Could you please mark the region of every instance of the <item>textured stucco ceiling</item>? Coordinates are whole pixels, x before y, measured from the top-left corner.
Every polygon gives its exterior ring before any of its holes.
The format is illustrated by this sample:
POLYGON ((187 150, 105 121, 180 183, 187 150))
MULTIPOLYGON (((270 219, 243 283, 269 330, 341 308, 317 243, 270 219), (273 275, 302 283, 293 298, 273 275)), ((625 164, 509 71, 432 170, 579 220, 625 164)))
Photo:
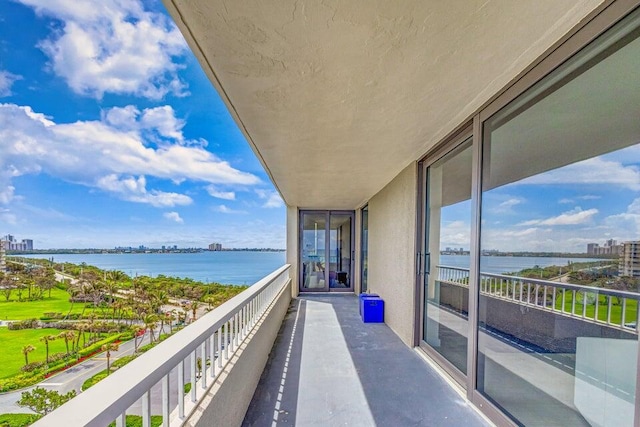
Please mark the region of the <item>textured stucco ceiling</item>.
POLYGON ((389 181, 473 113, 599 4, 601 0, 505 0, 499 1, 451 0, 377 1, 367 0, 331 1, 281 1, 165 0, 166 6, 287 203, 304 208, 354 209, 381 190, 389 181))

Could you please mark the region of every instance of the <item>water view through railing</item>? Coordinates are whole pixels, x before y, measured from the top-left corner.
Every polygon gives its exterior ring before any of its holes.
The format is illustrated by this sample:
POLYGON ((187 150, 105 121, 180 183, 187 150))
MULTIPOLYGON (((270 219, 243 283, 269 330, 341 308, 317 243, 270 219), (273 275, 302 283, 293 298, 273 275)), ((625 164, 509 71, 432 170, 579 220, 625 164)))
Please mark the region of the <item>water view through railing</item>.
POLYGON ((220 375, 289 282, 289 265, 285 265, 256 283, 245 291, 221 305, 203 317, 134 360, 96 385, 34 424, 41 427, 56 425, 106 426, 115 421, 116 427, 124 427, 126 423, 126 414, 137 402, 141 401, 142 426, 151 426, 151 415, 157 415, 159 411, 152 411, 152 400, 155 407, 161 407, 162 426, 178 426, 184 423, 202 400, 212 385, 223 380, 220 375))

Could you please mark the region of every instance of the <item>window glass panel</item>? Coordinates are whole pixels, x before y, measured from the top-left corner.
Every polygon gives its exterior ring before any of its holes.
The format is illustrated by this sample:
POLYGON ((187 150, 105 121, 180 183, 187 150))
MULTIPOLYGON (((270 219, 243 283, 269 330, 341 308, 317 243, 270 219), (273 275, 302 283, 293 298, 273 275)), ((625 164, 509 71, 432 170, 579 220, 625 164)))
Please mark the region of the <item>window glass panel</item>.
POLYGON ((569 425, 633 425, 638 353, 637 323, 640 270, 637 265, 640 232, 640 18, 634 13, 484 124, 480 276, 477 389, 518 422, 528 426, 569 425))
POLYGON ((326 213, 302 213, 302 219, 303 227, 302 232, 301 253, 302 277, 301 290, 321 290, 326 289, 326 280, 325 276, 326 264, 326 213))
POLYGON ((461 372, 466 374, 467 367, 469 256, 471 208, 470 204, 472 155, 471 140, 465 142, 427 169, 426 244, 429 266, 424 283, 423 340, 452 364, 461 372))
POLYGON ((364 207, 362 210, 361 235, 361 292, 364 293, 368 291, 368 281, 367 283, 368 275, 368 207, 364 207))

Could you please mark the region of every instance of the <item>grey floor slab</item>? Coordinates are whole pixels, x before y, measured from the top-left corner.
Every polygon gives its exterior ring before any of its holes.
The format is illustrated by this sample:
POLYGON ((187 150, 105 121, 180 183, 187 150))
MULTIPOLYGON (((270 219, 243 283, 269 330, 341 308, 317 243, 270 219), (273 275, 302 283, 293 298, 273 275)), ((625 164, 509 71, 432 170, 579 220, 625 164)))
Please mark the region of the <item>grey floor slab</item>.
POLYGON ((470 406, 467 402, 448 385, 437 372, 399 339, 391 329, 384 324, 364 324, 359 317, 357 296, 343 295, 308 295, 293 300, 282 326, 244 421, 244 426, 262 426, 285 425, 312 426, 482 426, 488 425, 470 406))

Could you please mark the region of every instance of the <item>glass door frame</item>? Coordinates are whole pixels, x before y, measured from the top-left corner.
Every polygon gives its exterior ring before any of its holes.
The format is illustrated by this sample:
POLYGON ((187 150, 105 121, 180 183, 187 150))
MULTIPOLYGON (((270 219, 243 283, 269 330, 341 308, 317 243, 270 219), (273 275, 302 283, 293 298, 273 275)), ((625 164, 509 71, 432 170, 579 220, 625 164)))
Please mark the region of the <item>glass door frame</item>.
POLYGON ((330 292, 334 293, 345 292, 354 292, 355 245, 355 211, 345 210, 299 210, 298 215, 298 267, 298 289, 300 293, 322 293, 330 292), (315 288, 311 289, 303 287, 304 280, 303 273, 303 236, 304 226, 303 215, 307 214, 325 215, 325 254, 326 264, 324 273, 325 277, 325 286, 322 288, 315 288), (350 236, 350 253, 349 284, 350 288, 331 288, 329 279, 330 269, 330 223, 331 215, 340 215, 349 216, 351 225, 350 236))
MULTIPOLYGON (((439 365, 464 389, 468 390, 470 375, 466 375, 455 366, 441 354, 434 349, 424 340, 425 292, 425 283, 431 270, 428 238, 429 232, 428 201, 428 168, 457 149, 463 144, 472 139, 473 161, 475 163, 475 142, 472 123, 469 123, 447 140, 418 163, 418 183, 419 187, 417 204, 418 222, 416 237, 416 246, 417 250, 416 259, 416 311, 414 338, 414 344, 422 350, 439 365)), ((472 373, 469 368, 472 361, 470 348, 472 342, 471 338, 474 325, 472 318, 473 295, 475 291, 474 282, 470 275, 469 292, 469 302, 468 323, 469 327, 467 339, 467 372, 472 373)), ((472 223, 475 213, 475 205, 477 197, 473 188, 475 183, 474 179, 475 175, 472 172, 471 205, 471 215, 472 223)), ((473 265, 474 249, 473 223, 470 243, 470 260, 473 265)))

